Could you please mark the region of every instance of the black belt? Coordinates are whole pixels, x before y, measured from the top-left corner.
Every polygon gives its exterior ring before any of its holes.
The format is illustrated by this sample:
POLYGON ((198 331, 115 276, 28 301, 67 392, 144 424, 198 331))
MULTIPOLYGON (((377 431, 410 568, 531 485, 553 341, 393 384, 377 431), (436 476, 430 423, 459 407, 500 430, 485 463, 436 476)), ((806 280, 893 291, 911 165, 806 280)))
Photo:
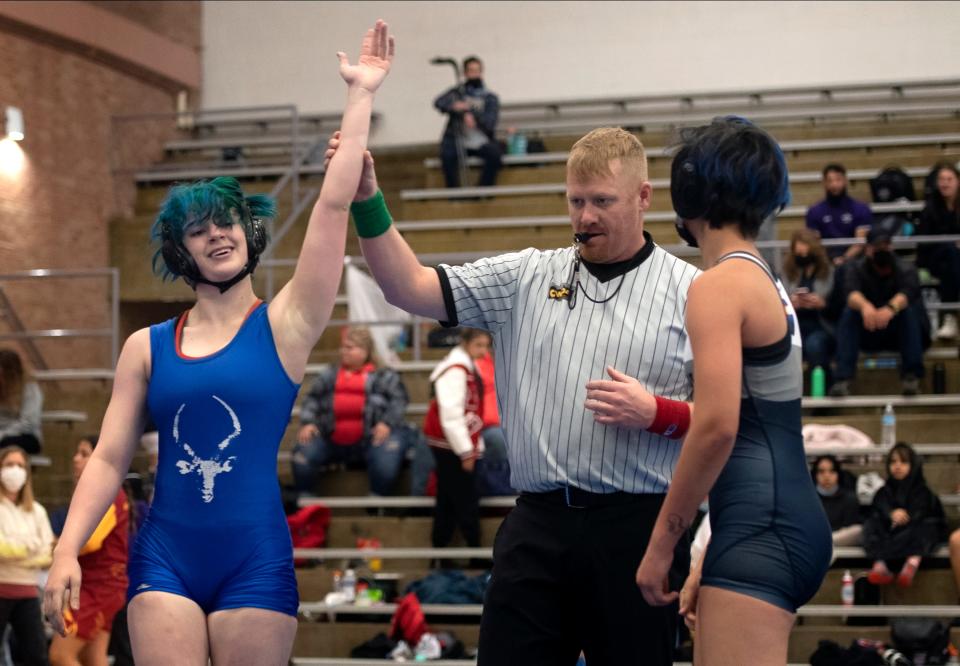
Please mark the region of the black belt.
POLYGON ((590 509, 641 503, 652 501, 662 502, 664 495, 660 494, 646 494, 628 493, 620 491, 609 493, 592 493, 573 486, 567 486, 553 491, 536 493, 532 492, 522 492, 519 499, 541 504, 576 509, 590 509))

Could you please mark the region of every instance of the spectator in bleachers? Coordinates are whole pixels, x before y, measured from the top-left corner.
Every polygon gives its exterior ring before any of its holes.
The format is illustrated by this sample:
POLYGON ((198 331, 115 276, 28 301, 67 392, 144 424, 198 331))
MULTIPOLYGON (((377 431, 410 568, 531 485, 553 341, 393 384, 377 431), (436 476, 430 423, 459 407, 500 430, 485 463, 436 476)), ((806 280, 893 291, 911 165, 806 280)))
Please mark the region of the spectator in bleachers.
POLYGON ((837 326, 837 344, 835 380, 830 389, 830 396, 845 396, 850 394, 850 382, 854 376, 860 350, 899 350, 901 357, 901 379, 903 395, 916 395, 919 390, 919 381, 924 375, 923 355, 924 349, 924 335, 923 322, 926 318, 919 296, 919 285, 916 268, 903 263, 891 250, 891 239, 887 232, 879 228, 872 228, 868 234, 865 255, 850 266, 846 273, 845 284, 847 303, 837 326))
POLYGON ((371 492, 382 496, 391 495, 400 472, 406 448, 405 414, 409 396, 398 373, 387 367, 379 367, 369 329, 357 326, 344 329, 339 351, 340 361, 338 365, 328 365, 321 370, 302 402, 301 423, 293 453, 292 466, 296 489, 299 493, 312 493, 318 468, 329 463, 366 464, 371 492))
POLYGON ((17 663, 36 665, 47 664, 47 644, 42 620, 39 596, 39 570, 49 566, 52 558, 52 546, 54 539, 46 510, 34 498, 29 461, 26 452, 18 446, 6 446, 0 450, 0 482, 2 493, 0 501, 0 637, 4 634, 8 623, 12 628, 18 652, 17 663))
MULTIPOLYGON (((916 230, 919 235, 960 235, 960 170, 948 163, 941 163, 936 166, 936 177, 935 186, 928 196, 916 230)), ((940 281, 937 288, 941 302, 960 302, 960 250, 955 242, 919 245, 917 252, 917 265, 927 269, 940 281)), ((958 322, 956 313, 942 313, 941 325, 936 333, 936 337, 946 339, 956 338, 958 334, 958 322)))
MULTIPOLYGON (((67 637, 54 634, 50 647, 49 657, 52 666, 71 666, 78 663, 87 666, 106 665, 114 618, 126 603, 128 548, 131 512, 130 500, 125 489, 121 488, 91 537, 81 550, 79 560, 84 584, 81 589, 79 609, 66 611, 67 637)), ((98 441, 98 435, 89 435, 78 441, 73 459, 73 471, 74 483, 78 482, 98 441)))
POLYGON ((860 546, 863 528, 859 502, 855 490, 855 477, 843 470, 838 459, 832 455, 820 455, 811 466, 811 474, 831 526, 833 546, 860 546))
POLYGON ((0 349, 0 446, 19 446, 29 454, 36 454, 40 452, 42 445, 41 419, 43 403, 43 393, 36 381, 25 381, 23 365, 19 354, 13 349, 0 349))
POLYGON ((810 368, 821 367, 828 375, 835 346, 832 326, 823 315, 834 287, 834 269, 817 234, 807 229, 802 229, 795 232, 791 238, 789 250, 783 264, 784 284, 798 317, 803 346, 803 358, 810 368))
POLYGON ((900 587, 910 586, 923 557, 931 553, 941 538, 945 527, 943 508, 938 497, 928 486, 923 475, 921 458, 908 443, 898 442, 886 455, 887 481, 874 496, 870 511, 863 525, 863 545, 868 558, 875 561, 867 579, 875 585, 891 584, 895 578, 887 563, 896 560, 903 560, 903 564, 895 580, 900 587))
POLYGON ((495 381, 495 364, 493 354, 489 352, 475 362, 482 380, 484 392, 483 423, 482 435, 484 443, 484 457, 478 461, 479 491, 481 495, 492 494, 514 494, 509 485, 509 465, 506 447, 507 446, 500 420, 495 381))
POLYGON ((447 187, 460 187, 460 151, 469 156, 479 156, 484 162, 479 182, 479 186, 491 186, 495 184, 498 172, 502 165, 502 149, 495 136, 499 115, 499 97, 484 86, 482 61, 477 56, 469 56, 463 62, 463 83, 449 89, 435 99, 434 105, 440 112, 449 115, 441 143, 440 154, 445 180, 447 187))
MULTIPOLYGON (((829 163, 822 170, 822 180, 825 191, 825 199, 808 208, 806 215, 806 227, 819 233, 822 239, 862 237, 872 225, 873 221, 872 211, 868 205, 853 198, 847 192, 848 181, 845 167, 837 163, 829 163)), ((863 249, 859 243, 847 247, 831 246, 826 251, 836 266, 859 256, 863 249)))
POLYGON ((461 344, 453 348, 432 372, 430 378, 433 388, 433 394, 423 426, 427 443, 432 449, 436 462, 437 492, 432 533, 432 545, 440 548, 448 545, 458 527, 468 547, 480 547, 479 500, 474 478, 474 470, 477 459, 483 455, 484 383, 476 367, 476 360, 489 353, 492 343, 491 334, 478 329, 464 328, 461 344))

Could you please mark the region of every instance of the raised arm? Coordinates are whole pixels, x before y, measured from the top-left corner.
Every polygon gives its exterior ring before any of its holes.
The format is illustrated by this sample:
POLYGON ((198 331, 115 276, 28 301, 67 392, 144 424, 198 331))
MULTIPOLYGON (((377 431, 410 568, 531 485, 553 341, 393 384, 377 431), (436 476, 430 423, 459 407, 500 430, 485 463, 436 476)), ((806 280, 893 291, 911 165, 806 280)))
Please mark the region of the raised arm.
MULTIPOLYGON (((443 321, 447 316, 440 280, 436 270, 422 265, 405 240, 393 226, 391 217, 377 182, 374 160, 370 153, 365 152, 362 173, 351 210, 355 220, 361 248, 370 269, 389 303, 411 313, 443 321)), ((325 155, 329 163, 340 152, 341 132, 336 132, 331 138, 325 155)))
POLYGON ((128 470, 144 425, 146 397, 150 363, 149 329, 142 329, 127 339, 118 361, 110 402, 104 415, 98 444, 86 466, 74 492, 63 531, 57 544, 44 595, 44 613, 57 632, 64 636, 63 609, 68 599, 71 608, 75 610, 79 607, 80 569, 77 558, 81 548, 88 540, 114 500, 128 470))
POLYGON ((382 20, 378 20, 374 28, 368 30, 363 40, 357 65, 351 65, 345 53, 339 52, 340 73, 347 85, 347 102, 344 110, 341 133, 341 148, 331 161, 325 175, 320 195, 312 211, 298 261, 292 278, 270 305, 270 317, 278 349, 288 370, 300 369, 330 318, 342 273, 348 210, 357 188, 367 143, 374 95, 389 71, 394 56, 394 42, 382 20))

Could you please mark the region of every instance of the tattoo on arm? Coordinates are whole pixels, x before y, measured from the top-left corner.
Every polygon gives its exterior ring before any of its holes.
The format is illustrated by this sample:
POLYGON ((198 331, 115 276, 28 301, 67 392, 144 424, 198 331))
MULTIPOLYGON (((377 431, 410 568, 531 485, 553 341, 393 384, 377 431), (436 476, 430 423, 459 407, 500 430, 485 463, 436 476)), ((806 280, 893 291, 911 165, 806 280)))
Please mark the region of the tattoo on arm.
POLYGON ((670 534, 681 534, 689 528, 690 524, 679 515, 674 513, 672 513, 667 516, 667 527, 670 534))

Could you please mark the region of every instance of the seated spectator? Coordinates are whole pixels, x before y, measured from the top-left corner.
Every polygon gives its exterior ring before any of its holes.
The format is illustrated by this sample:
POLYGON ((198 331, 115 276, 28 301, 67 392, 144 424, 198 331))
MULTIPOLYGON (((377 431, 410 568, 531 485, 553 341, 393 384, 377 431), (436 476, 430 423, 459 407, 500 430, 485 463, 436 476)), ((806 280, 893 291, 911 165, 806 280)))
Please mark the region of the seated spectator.
POLYGON ((423 426, 424 435, 433 452, 436 463, 437 492, 432 533, 432 546, 440 547, 448 546, 458 526, 468 547, 480 547, 479 500, 473 474, 476 461, 483 453, 482 439, 484 400, 483 382, 476 368, 476 360, 489 353, 492 340, 488 332, 476 329, 464 328, 461 344, 453 348, 431 373, 430 380, 433 386, 433 394, 423 426))
POLYGON ((511 494, 515 493, 509 484, 510 469, 507 454, 507 446, 500 420, 495 382, 495 368, 493 354, 489 353, 476 360, 476 366, 482 381, 484 402, 483 411, 483 429, 481 433, 484 444, 484 457, 477 462, 478 490, 481 496, 511 494))
POLYGON ((18 446, 29 454, 40 453, 42 446, 41 420, 43 403, 43 394, 38 384, 33 381, 25 381, 23 365, 19 354, 13 349, 0 349, 0 446, 18 446))
MULTIPOLYGON (((851 197, 847 192, 846 168, 842 164, 832 163, 825 166, 822 173, 822 180, 825 191, 825 199, 810 207, 806 214, 806 227, 818 233, 822 239, 862 237, 872 225, 873 218, 870 206, 851 197)), ((835 265, 840 265, 859 256, 863 249, 859 243, 845 247, 839 246, 831 246, 826 250, 835 265)))
MULTIPOLYGON (((919 235, 960 235, 960 170, 947 163, 937 164, 935 186, 928 196, 916 230, 919 235)), ((941 302, 960 302, 960 252, 955 242, 918 245, 916 265, 927 269, 940 282, 937 288, 941 302)), ((936 333, 936 338, 947 339, 957 338, 958 333, 958 322, 956 313, 942 313, 942 322, 936 333)))
POLYGON ((803 345, 803 359, 812 368, 820 366, 829 375, 835 344, 831 325, 825 320, 824 312, 834 286, 833 277, 833 268, 817 235, 808 229, 795 231, 791 239, 789 251, 784 261, 784 286, 797 313, 803 345))
POLYGON ((943 509, 939 499, 927 485, 922 472, 922 461, 909 444, 900 442, 891 448, 886 457, 887 481, 875 494, 868 516, 863 524, 863 543, 866 555, 875 562, 867 578, 875 585, 890 584, 895 579, 887 563, 895 560, 904 560, 896 581, 900 587, 909 587, 924 555, 930 554, 941 539, 945 526, 943 509))
POLYGON ((900 350, 902 389, 904 395, 916 395, 919 390, 919 381, 924 375, 923 355, 924 349, 924 321, 926 317, 919 294, 919 287, 916 269, 903 263, 891 250, 891 240, 885 231, 874 227, 868 234, 865 256, 858 259, 846 272, 845 286, 847 294, 847 306, 842 313, 837 329, 837 347, 835 380, 830 390, 830 396, 844 396, 850 394, 850 381, 854 377, 857 361, 861 348, 868 351, 900 350))
POLYGON ((407 436, 405 421, 408 395, 398 373, 390 368, 379 368, 373 352, 373 339, 366 327, 351 327, 344 330, 339 352, 340 364, 323 367, 303 401, 301 409, 301 425, 293 452, 292 465, 296 490, 300 493, 311 493, 314 489, 315 476, 321 466, 330 463, 367 464, 371 493, 382 496, 391 494, 400 472, 405 452, 407 436))
POLYGON ((843 470, 837 458, 832 455, 823 455, 816 458, 811 467, 811 473, 818 493, 831 526, 834 546, 860 546, 862 531, 862 521, 858 499, 855 490, 855 478, 843 470))
MULTIPOLYGON (((128 549, 130 526, 130 501, 125 489, 121 488, 91 537, 80 551, 79 561, 83 583, 80 589, 80 604, 78 610, 68 609, 65 614, 66 637, 55 633, 50 646, 49 655, 51 666, 66 666, 76 664, 87 666, 106 665, 114 618, 126 603, 128 549)), ((90 434, 79 441, 73 458, 73 478, 76 485, 97 443, 98 437, 90 434)))
POLYGON ((491 186, 495 184, 498 172, 502 165, 502 149, 495 136, 499 115, 499 97, 484 86, 483 76, 483 64, 479 58, 472 56, 463 61, 464 83, 448 90, 435 99, 434 105, 439 111, 448 115, 448 120, 441 143, 440 154, 447 188, 460 186, 460 167, 461 151, 468 156, 480 156, 484 164, 479 182, 479 186, 491 186))
POLYGON ((26 452, 18 446, 8 446, 0 449, 0 488, 2 494, 0 501, 0 637, 10 624, 18 651, 14 663, 47 664, 47 643, 42 618, 38 586, 40 570, 49 567, 52 560, 52 547, 54 539, 46 511, 40 503, 34 500, 30 468, 26 452))

